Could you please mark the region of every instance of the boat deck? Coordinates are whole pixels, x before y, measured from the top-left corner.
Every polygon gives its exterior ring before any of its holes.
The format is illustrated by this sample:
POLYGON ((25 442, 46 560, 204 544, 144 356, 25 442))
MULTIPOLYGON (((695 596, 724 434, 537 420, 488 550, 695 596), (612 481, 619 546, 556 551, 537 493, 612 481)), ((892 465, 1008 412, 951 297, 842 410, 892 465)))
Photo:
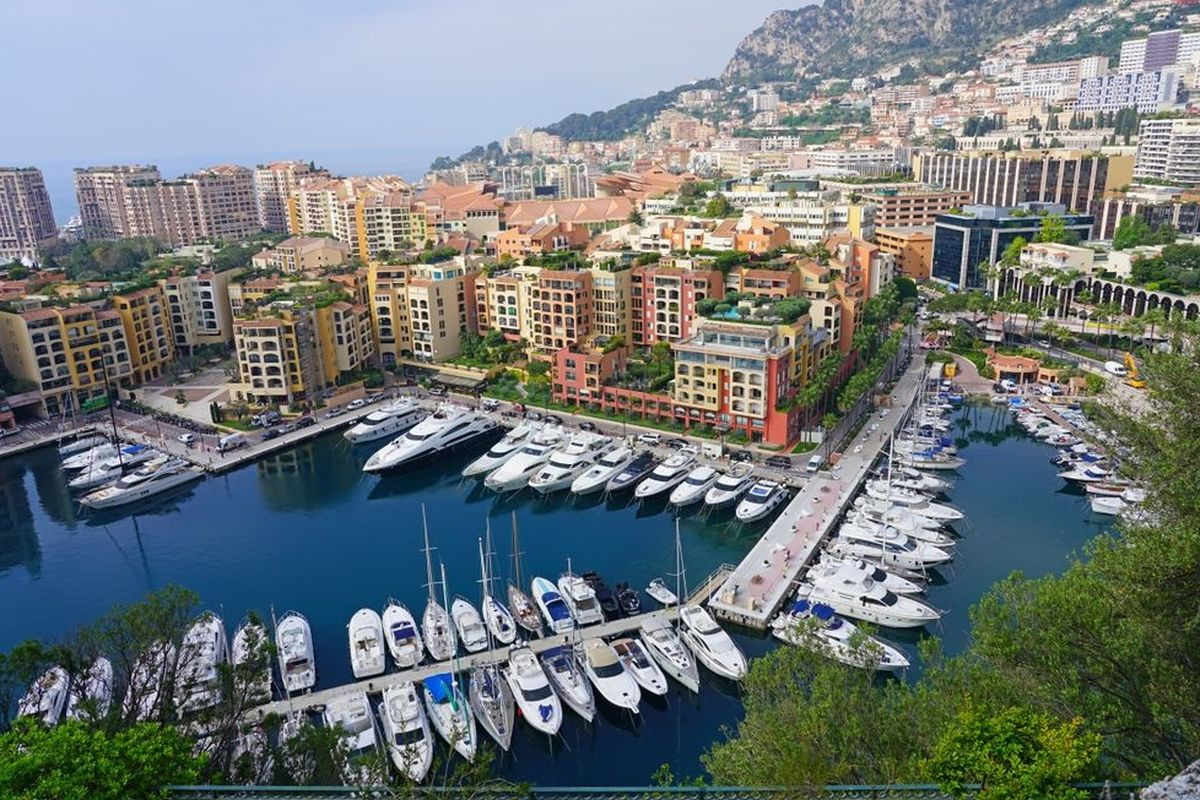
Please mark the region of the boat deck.
POLYGON ((924 359, 915 357, 892 391, 896 400, 887 416, 882 419, 873 414, 850 444, 834 468, 817 474, 802 487, 737 567, 733 569, 708 603, 716 618, 762 631, 790 593, 791 588, 858 492, 891 435, 907 417, 926 372, 924 359))

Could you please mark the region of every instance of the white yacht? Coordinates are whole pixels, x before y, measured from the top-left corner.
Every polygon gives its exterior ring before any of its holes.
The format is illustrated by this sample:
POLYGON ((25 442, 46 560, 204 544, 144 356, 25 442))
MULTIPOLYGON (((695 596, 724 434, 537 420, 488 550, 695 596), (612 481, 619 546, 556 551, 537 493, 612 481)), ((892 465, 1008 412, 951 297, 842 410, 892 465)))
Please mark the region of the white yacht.
POLYGON ((640 688, 655 695, 666 696, 668 689, 666 678, 662 671, 647 653, 640 641, 630 638, 622 638, 612 641, 612 648, 628 674, 632 676, 640 688))
POLYGON ((379 614, 371 608, 360 608, 351 618, 347 626, 350 657, 354 677, 359 679, 384 673, 386 667, 386 658, 384 646, 384 632, 383 623, 379 614))
POLYGON ((485 664, 471 670, 468 686, 468 697, 471 709, 479 723, 487 734, 505 751, 509 750, 515 722, 515 701, 510 687, 504 678, 498 665, 494 664, 485 664))
POLYGON ((906 532, 914 531, 919 528, 938 532, 942 528, 944 521, 926 517, 906 507, 894 506, 887 502, 883 502, 859 496, 855 498, 852 511, 848 514, 847 519, 855 521, 864 520, 877 523, 890 525, 906 532))
POLYGON ((553 633, 569 633, 576 626, 570 610, 554 584, 544 577, 534 577, 531 583, 532 596, 548 625, 553 633))
POLYGON ((468 761, 473 761, 477 747, 477 733, 475 720, 470 710, 467 700, 452 673, 441 673, 423 679, 423 695, 430 722, 435 731, 460 755, 468 761))
POLYGON ((276 646, 278 650, 279 665, 285 691, 289 693, 309 690, 316 684, 316 671, 311 629, 306 618, 298 612, 289 611, 278 620, 276 628, 276 646))
POLYGON ((344 438, 353 444, 358 444, 370 442, 387 437, 394 437, 406 432, 428 416, 428 412, 414 400, 406 398, 372 411, 344 433, 344 438))
POLYGON ((482 618, 478 610, 467 600, 461 597, 456 597, 451 605, 450 612, 457 634, 458 639, 470 654, 484 650, 488 643, 488 634, 482 618))
POLYGON ((68 471, 85 470, 101 465, 107 460, 116 456, 119 448, 106 440, 100 440, 100 442, 90 447, 75 452, 62 460, 61 469, 68 471))
POLYGON ((69 676, 66 670, 57 665, 50 668, 35 680, 18 704, 18 715, 24 717, 35 717, 45 725, 52 726, 57 724, 65 712, 69 696, 70 684, 69 676))
POLYGON ((839 535, 832 540, 829 548, 834 554, 877 561, 884 566, 893 565, 907 569, 921 570, 951 561, 952 557, 950 553, 934 545, 910 539, 904 534, 891 528, 878 531, 871 531, 853 526, 843 526, 839 531, 839 535))
POLYGON ((639 637, 645 649, 659 665, 665 673, 693 692, 699 692, 699 677, 697 664, 671 624, 665 620, 656 617, 647 620, 642 624, 639 637))
POLYGON ((552 688, 540 662, 528 647, 510 649, 508 665, 505 676, 513 692, 514 698, 523 718, 536 730, 552 735, 558 732, 563 718, 560 701, 552 688))
POLYGON ((951 482, 942 478, 938 478, 913 468, 896 466, 891 470, 893 484, 918 491, 931 492, 944 492, 951 488, 951 482))
POLYGON ((107 715, 113 696, 113 685, 114 670, 111 661, 100 655, 92 663, 81 679, 76 681, 69 694, 66 712, 68 718, 97 722, 107 715))
POLYGON ((873 480, 866 483, 866 493, 871 498, 912 509, 916 513, 934 519, 950 521, 962 519, 964 515, 961 511, 945 504, 932 502, 927 494, 892 485, 885 481, 873 480))
POLYGON ((563 437, 563 430, 557 425, 544 428, 531 438, 519 451, 490 473, 484 480, 484 485, 491 490, 499 492, 517 491, 525 487, 531 479, 549 459, 563 437))
POLYGON ((176 458, 165 458, 156 460, 119 479, 114 483, 84 496, 79 502, 91 509, 98 510, 121 506, 152 497, 196 480, 203 478, 203 474, 189 465, 186 461, 176 458))
POLYGON ((1089 464, 1079 463, 1072 469, 1059 473, 1058 477, 1062 479, 1079 483, 1089 483, 1103 481, 1109 479, 1110 475, 1109 471, 1095 464, 1089 464))
POLYGON ((541 494, 548 494, 569 488, 576 479, 609 451, 613 446, 612 440, 608 437, 588 432, 579 432, 573 436, 567 444, 554 451, 544 465, 529 481, 529 486, 541 494))
POLYGON ((931 607, 912 598, 898 595, 877 584, 871 578, 865 578, 855 585, 848 585, 840 581, 828 581, 821 579, 816 583, 802 584, 799 591, 812 602, 828 604, 837 612, 854 618, 890 627, 904 628, 921 627, 940 618, 940 614, 931 607))
POLYGON ((850 514, 841 527, 854 530, 861 534, 866 533, 881 534, 891 531, 897 531, 916 541, 930 544, 948 551, 955 547, 957 541, 944 532, 920 526, 913 526, 903 529, 899 526, 867 519, 862 514, 850 514))
POLYGON ((728 473, 720 476, 705 495, 705 505, 713 509, 720 509, 734 504, 754 484, 752 467, 746 466, 735 467, 728 473))
POLYGON ((557 584, 560 594, 579 626, 603 622, 604 616, 598 602, 595 590, 581 577, 568 573, 561 576, 557 584))
POLYGON ((255 676, 248 681, 247 700, 255 703, 270 701, 272 692, 270 660, 268 654, 268 635, 265 627, 256 621, 247 618, 238 625, 233 636, 231 650, 231 662, 235 670, 255 672, 255 676))
POLYGON ((612 477, 605 486, 605 491, 609 493, 618 493, 632 488, 648 474, 658 466, 659 462, 650 451, 646 451, 634 458, 612 477))
POLYGON ((656 578, 651 580, 646 589, 647 594, 656 601, 665 606, 675 605, 678 601, 678 595, 669 589, 661 578, 656 578))
POLYGON ((591 639, 584 642, 583 663, 584 671, 600 695, 613 705, 637 713, 641 698, 640 687, 632 675, 628 673, 612 646, 599 639, 591 639))
POLYGON ((684 480, 673 489, 669 497, 669 502, 678 507, 685 507, 703 500, 705 495, 721 476, 719 472, 707 465, 701 465, 692 469, 687 475, 684 480))
POLYGON ((163 457, 163 454, 149 446, 135 443, 122 446, 113 456, 101 462, 100 465, 107 469, 129 468, 143 464, 163 457))
POLYGON ((459 447, 493 430, 497 426, 493 420, 468 408, 444 403, 433 413, 376 452, 368 459, 363 468, 363 472, 381 472, 408 464, 459 447))
POLYGON ((695 451, 689 447, 685 447, 664 461, 652 470, 649 475, 638 484, 635 490, 635 498, 644 499, 659 495, 672 489, 684 480, 695 463, 695 451))
POLYGON ((889 590, 901 595, 916 595, 924 592, 924 587, 915 581, 897 575, 862 559, 842 558, 826 553, 821 556, 820 560, 809 569, 810 580, 816 580, 818 576, 827 577, 831 579, 839 577, 850 582, 859 582, 863 577, 868 577, 889 590))
POLYGON ((1100 495, 1089 498, 1089 505, 1093 513, 1104 516, 1119 516, 1125 511, 1129 504, 1120 497, 1100 495))
POLYGON ((747 669, 745 656, 732 639, 712 618, 701 606, 689 603, 680 609, 680 621, 682 638, 700 662, 716 674, 734 680, 740 680, 745 676, 747 669))
POLYGON ((762 479, 755 483, 740 501, 735 510, 735 516, 738 521, 744 523, 751 523, 762 519, 771 514, 774 510, 787 501, 789 491, 781 484, 773 480, 762 479))
POLYGON ((95 463, 82 471, 68 481, 68 487, 73 491, 81 491, 98 487, 119 479, 125 471, 119 467, 108 468, 102 463, 95 463))
POLYGON ((109 443, 109 439, 103 435, 95 434, 90 436, 82 437, 63 445, 58 448, 58 452, 61 458, 65 460, 70 457, 87 451, 99 446, 109 443))
POLYGON ((228 647, 225 627, 221 618, 213 612, 204 612, 187 631, 181 641, 179 663, 175 678, 175 700, 178 710, 183 713, 209 708, 219 703, 222 697, 220 666, 228 662, 228 647))
POLYGON ((487 452, 470 462, 462 471, 462 477, 473 477, 486 474, 497 468, 518 452, 525 443, 542 428, 540 423, 526 421, 509 430, 502 439, 490 448, 487 452))
POLYGON ((403 669, 417 666, 424 659, 424 647, 416 621, 410 610, 403 604, 390 599, 384 610, 381 620, 383 639, 397 667, 403 669))
POLYGON ((578 495, 585 495, 604 490, 609 481, 629 465, 635 459, 635 453, 633 449, 626 446, 618 446, 603 454, 591 467, 573 480, 570 487, 572 492, 578 495))
POLYGON ((152 721, 162 711, 160 701, 164 683, 169 670, 173 669, 176 662, 177 651, 174 645, 165 641, 159 640, 151 643, 147 649, 137 657, 127 683, 122 705, 122 711, 126 719, 137 721, 152 721))
POLYGON ((593 720, 596 710, 595 700, 591 685, 579 662, 574 649, 568 646, 559 646, 546 651, 540 657, 544 671, 556 693, 566 705, 588 722, 593 720))
POLYGON ((511 612, 498 600, 490 594, 484 597, 482 604, 482 614, 486 625, 492 636, 503 645, 509 645, 513 643, 517 634, 516 623, 511 612))
POLYGON ((348 755, 352 756, 375 749, 377 740, 367 693, 363 691, 347 695, 342 695, 328 701, 322 712, 322 721, 326 727, 341 731, 348 755))
POLYGON ((907 668, 910 662, 897 647, 876 637, 858 633, 856 625, 837 615, 832 607, 823 603, 812 603, 804 597, 793 602, 787 610, 779 614, 771 623, 772 634, 781 641, 815 650, 848 665, 865 668, 870 666, 887 671, 907 668))
POLYGON ((897 456, 897 460, 902 466, 924 470, 957 470, 965 464, 965 460, 959 457, 945 455, 929 449, 901 456, 897 456))
POLYGON ((383 699, 378 708, 378 715, 384 740, 392 762, 403 775, 417 784, 424 780, 432 764, 434 745, 429 723, 418 697, 414 684, 410 680, 388 688, 383 692, 383 699))

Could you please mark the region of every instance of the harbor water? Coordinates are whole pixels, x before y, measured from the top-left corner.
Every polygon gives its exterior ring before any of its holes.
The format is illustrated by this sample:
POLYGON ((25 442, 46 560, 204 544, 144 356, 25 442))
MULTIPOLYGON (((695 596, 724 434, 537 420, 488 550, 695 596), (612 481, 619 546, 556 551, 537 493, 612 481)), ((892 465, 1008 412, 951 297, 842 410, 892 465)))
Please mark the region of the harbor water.
MULTIPOLYGON (((528 491, 503 499, 458 476, 473 453, 464 450, 412 470, 380 478, 360 473, 371 447, 352 448, 339 434, 330 434, 219 477, 211 478, 134 515, 81 515, 67 488, 53 447, 0 462, 0 609, 0 651, 30 637, 55 639, 118 603, 135 601, 150 590, 172 583, 190 588, 232 628, 248 609, 304 612, 314 629, 319 689, 351 680, 346 624, 356 609, 398 598, 419 614, 424 605, 421 505, 425 504, 435 555, 446 567, 450 593, 479 601, 478 541, 490 519, 499 578, 509 575, 509 516, 515 512, 520 534, 524 575, 555 578, 570 565, 575 572, 597 569, 610 585, 626 581, 640 590, 652 578, 670 574, 674 564, 673 518, 663 499, 639 506, 628 498, 575 501, 563 492, 545 499, 528 491)), ((965 511, 957 559, 928 593, 930 603, 948 611, 938 630, 951 653, 961 649, 969 639, 968 609, 992 583, 1016 569, 1033 576, 1063 569, 1067 558, 1104 527, 1077 493, 1066 492, 1049 460, 1054 450, 1031 439, 996 406, 968 406, 953 417, 961 455, 968 460, 947 499, 965 511)), ((589 727, 568 713, 561 737, 553 742, 522 725, 497 769, 507 777, 550 785, 645 785, 656 768, 667 762, 678 777, 700 775, 699 755, 742 715, 736 686, 702 671, 703 690, 696 696, 676 686, 664 701, 646 698, 637 720, 599 703, 598 720, 589 727)), ((706 518, 692 511, 681 519, 688 580, 694 585, 722 563, 740 561, 767 523, 740 529, 727 510, 706 518)), ((738 642, 751 658, 776 646, 764 636, 735 632, 738 642)), ((918 633, 883 632, 909 650, 918 633)), ((655 606, 643 593, 644 608, 655 606)))

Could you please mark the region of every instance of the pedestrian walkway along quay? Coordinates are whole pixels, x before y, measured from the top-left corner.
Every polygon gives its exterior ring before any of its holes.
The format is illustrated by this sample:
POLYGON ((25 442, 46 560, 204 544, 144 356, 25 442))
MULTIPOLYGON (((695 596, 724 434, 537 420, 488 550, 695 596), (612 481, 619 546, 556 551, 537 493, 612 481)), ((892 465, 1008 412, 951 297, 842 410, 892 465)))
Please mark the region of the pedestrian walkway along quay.
POLYGON ((805 484, 740 563, 726 578, 708 604, 717 618, 763 631, 789 594, 792 587, 861 487, 882 450, 907 415, 927 370, 924 359, 915 358, 891 392, 897 399, 888 415, 875 424, 869 420, 843 454, 838 464, 826 474, 819 474, 805 484))

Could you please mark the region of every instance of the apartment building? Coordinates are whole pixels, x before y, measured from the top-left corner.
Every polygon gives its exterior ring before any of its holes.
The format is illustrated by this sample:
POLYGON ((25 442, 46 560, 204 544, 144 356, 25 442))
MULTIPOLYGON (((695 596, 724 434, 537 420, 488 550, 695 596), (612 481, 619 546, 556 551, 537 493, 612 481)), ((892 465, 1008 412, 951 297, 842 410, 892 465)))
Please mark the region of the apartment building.
POLYGON ((158 235, 156 224, 157 204, 146 205, 151 198, 145 193, 135 193, 130 190, 133 186, 158 184, 162 179, 157 167, 146 165, 122 165, 79 168, 74 169, 74 186, 82 224, 82 237, 87 240, 118 239, 158 235))
POLYGON ((724 277, 719 270, 690 269, 668 266, 651 265, 632 268, 631 274, 631 313, 632 343, 636 346, 650 346, 661 341, 675 341, 692 336, 694 324, 698 318, 696 307, 699 302, 707 298, 720 298, 724 296, 724 277))
POLYGON ((880 175, 894 172, 899 165, 895 149, 888 148, 868 149, 853 149, 829 148, 828 149, 814 150, 808 154, 809 168, 817 170, 830 170, 836 172, 847 170, 864 175, 880 175))
POLYGON ((256 166, 254 173, 254 181, 260 227, 271 232, 286 232, 288 228, 288 203, 292 193, 298 189, 303 178, 328 177, 329 173, 310 162, 286 160, 256 166))
POLYGON ((874 204, 852 203, 805 197, 798 197, 767 204, 748 206, 747 211, 769 221, 783 226, 788 230, 790 243, 801 245, 810 245, 818 243, 835 233, 844 231, 855 237, 869 239, 874 236, 876 210, 874 204))
POLYGON ((781 224, 769 221, 755 214, 748 212, 738 219, 724 219, 703 236, 703 247, 710 250, 755 253, 764 253, 771 250, 784 247, 790 243, 791 235, 787 227, 781 224))
POLYGON ((531 226, 512 226, 496 235, 496 253, 498 257, 521 259, 531 255, 539 255, 576 249, 582 250, 591 238, 587 228, 559 221, 552 217, 540 221, 531 226))
POLYGON ((592 276, 592 288, 593 332, 596 337, 622 337, 627 344, 632 341, 632 273, 630 269, 619 269, 613 270, 598 267, 588 270, 592 276))
POLYGON ((175 356, 174 338, 162 286, 155 286, 113 296, 113 305, 120 316, 129 350, 132 369, 132 378, 135 383, 145 383, 161 376, 164 368, 175 356))
POLYGON ((230 395, 254 403, 273 405, 287 405, 312 398, 323 385, 320 361, 316 352, 315 337, 316 322, 313 310, 298 306, 280 310, 273 316, 255 319, 235 319, 233 325, 236 356, 240 381, 230 384, 230 395))
POLYGON ((1012 207, 1022 203, 1050 203, 1062 205, 1071 210, 1086 211, 1109 190, 1128 184, 1133 176, 1133 157, 1126 155, 1106 155, 1088 151, 1045 150, 1000 152, 984 151, 965 151, 924 153, 914 156, 914 176, 916 180, 968 193, 975 204, 1012 207))
POLYGON ((875 205, 874 219, 877 235, 879 228, 887 228, 932 225, 936 215, 971 202, 971 194, 964 190, 948 190, 931 187, 913 188, 889 188, 863 193, 863 202, 875 205))
POLYGON ((592 273, 587 271, 566 271, 542 270, 533 286, 531 299, 532 335, 531 344, 535 351, 543 355, 551 355, 565 347, 574 346, 591 335, 593 319, 592 273))
POLYGON ((1080 82, 1075 109, 1080 112, 1117 111, 1126 108, 1134 108, 1141 114, 1151 114, 1168 109, 1176 104, 1180 81, 1179 73, 1173 70, 1155 70, 1105 75, 1085 79, 1080 82))
POLYGON ((365 262, 379 258, 381 254, 401 251, 423 244, 429 237, 426 213, 415 201, 411 185, 395 176, 344 178, 311 178, 303 180, 290 197, 288 229, 291 234, 325 233, 349 245, 350 253, 365 262))
POLYGON ((1175 65, 1186 64, 1200 51, 1200 31, 1184 32, 1178 29, 1151 32, 1146 38, 1125 40, 1120 51, 1118 71, 1122 73, 1130 73, 1156 70, 1175 65))
POLYGON ((287 274, 311 273, 320 274, 331 268, 341 266, 349 259, 349 246, 344 242, 324 237, 292 236, 271 248, 262 251, 253 256, 252 263, 255 269, 274 270, 287 274))
POLYGON ((459 353, 462 330, 477 329, 476 319, 478 263, 468 257, 460 256, 450 261, 429 265, 390 265, 374 262, 368 265, 369 306, 379 357, 386 366, 402 358, 413 358, 427 362, 441 362, 459 353))
POLYGON ((57 229, 41 170, 34 168, 0 167, 0 262, 24 259, 35 263, 38 259, 38 246, 52 241, 57 236, 57 229))
POLYGON ((82 408, 87 401, 105 395, 110 384, 114 387, 133 378, 132 360, 120 314, 113 310, 97 310, 85 304, 60 308, 37 308, 21 311, 0 311, 0 355, 7 370, 15 377, 37 384, 42 398, 36 412, 44 416, 57 417, 82 408))
POLYGON ((1128 216, 1138 216, 1154 230, 1169 224, 1183 235, 1194 235, 1200 232, 1200 191, 1175 187, 1153 186, 1137 186, 1128 190, 1107 193, 1096 212, 1097 222, 1096 237, 1100 239, 1112 239, 1121 221, 1128 216))
POLYGON ((882 251, 893 256, 895 269, 898 274, 917 280, 923 280, 930 277, 932 264, 933 225, 923 226, 891 227, 876 227, 876 242, 882 251))
POLYGON ((474 285, 477 330, 481 335, 496 329, 512 341, 533 341, 532 313, 533 293, 541 267, 521 266, 488 275, 481 274, 477 276, 474 285))
POLYGON ((725 294, 736 292, 761 297, 779 299, 799 296, 803 280, 799 272, 790 268, 780 270, 764 269, 741 268, 730 271, 725 278, 725 294))
POLYGON ((1140 120, 1136 162, 1133 172, 1134 178, 1168 182, 1185 187, 1200 187, 1200 116, 1140 120))
POLYGON ((316 339, 322 362, 322 373, 328 383, 342 374, 361 370, 372 360, 375 353, 374 338, 369 308, 365 305, 339 301, 316 310, 317 328, 316 339))
POLYGON ((187 355, 194 353, 196 348, 203 345, 225 345, 231 341, 233 332, 229 285, 240 273, 236 270, 217 272, 204 270, 188 275, 177 275, 158 281, 162 288, 176 352, 187 355))
POLYGON ((249 305, 258 304, 268 296, 284 287, 284 282, 281 278, 271 277, 265 277, 242 281, 231 281, 227 286, 227 290, 231 312, 236 317, 246 315, 249 305))

